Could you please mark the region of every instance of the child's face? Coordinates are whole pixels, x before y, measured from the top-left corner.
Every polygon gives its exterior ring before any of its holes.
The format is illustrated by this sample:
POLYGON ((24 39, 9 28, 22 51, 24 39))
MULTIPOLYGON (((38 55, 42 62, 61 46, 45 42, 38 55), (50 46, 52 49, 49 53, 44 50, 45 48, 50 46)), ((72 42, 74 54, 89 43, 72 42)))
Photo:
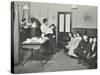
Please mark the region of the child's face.
POLYGON ((92 43, 93 41, 92 37, 91 39, 90 37, 89 42, 92 43))
POLYGON ((26 25, 27 23, 28 22, 24 21, 20 23, 23 25, 26 25))
POLYGON ((76 37, 76 34, 73 34, 74 37, 76 37))
POLYGON ((77 33, 77 36, 79 36, 79 33, 77 33))
POLYGON ((51 26, 51 29, 54 29, 54 26, 51 26))
POLYGON ((86 40, 89 38, 85 35, 83 35, 83 39, 86 40))
POLYGON ((96 42, 96 38, 93 38, 93 42, 96 42))
POLYGON ((69 37, 72 37, 71 33, 69 33, 69 37))

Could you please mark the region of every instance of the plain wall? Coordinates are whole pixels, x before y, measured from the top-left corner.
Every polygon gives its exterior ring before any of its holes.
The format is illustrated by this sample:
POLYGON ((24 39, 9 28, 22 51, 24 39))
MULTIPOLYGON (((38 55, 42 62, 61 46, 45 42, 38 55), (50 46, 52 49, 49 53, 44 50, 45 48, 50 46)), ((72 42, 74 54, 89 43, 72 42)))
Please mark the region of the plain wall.
POLYGON ((95 6, 89 6, 77 5, 77 8, 79 9, 74 10, 70 7, 72 7, 72 5, 64 4, 54 4, 40 3, 30 3, 31 5, 31 9, 30 7, 31 11, 29 12, 31 12, 30 16, 32 17, 32 16, 37 18, 38 19, 42 22, 43 18, 49 17, 48 18, 49 24, 48 22, 49 25, 53 23, 57 26, 58 14, 58 12, 72 12, 72 18, 73 16, 72 21, 72 27, 75 28, 97 28, 97 7, 95 6), (75 26, 74 20, 77 22, 75 26), (73 17, 76 15, 76 18, 73 17))

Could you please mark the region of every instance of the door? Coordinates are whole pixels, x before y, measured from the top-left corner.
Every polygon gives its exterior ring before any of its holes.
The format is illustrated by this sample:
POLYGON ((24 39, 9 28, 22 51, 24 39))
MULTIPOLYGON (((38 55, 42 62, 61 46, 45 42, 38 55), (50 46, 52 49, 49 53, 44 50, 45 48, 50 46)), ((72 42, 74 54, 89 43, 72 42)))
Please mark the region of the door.
POLYGON ((70 12, 58 12, 58 40, 62 40, 60 39, 64 38, 65 35, 69 33, 67 32, 71 32, 71 28, 72 20, 72 13, 70 12))

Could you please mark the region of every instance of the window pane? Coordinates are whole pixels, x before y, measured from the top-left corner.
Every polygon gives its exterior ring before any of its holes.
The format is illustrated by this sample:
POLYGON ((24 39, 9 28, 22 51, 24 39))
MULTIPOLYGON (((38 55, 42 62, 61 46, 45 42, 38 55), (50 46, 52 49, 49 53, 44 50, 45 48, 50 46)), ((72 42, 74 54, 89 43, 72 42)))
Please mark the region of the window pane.
POLYGON ((64 14, 60 14, 59 17, 59 32, 64 32, 64 14))
POLYGON ((70 14, 66 14, 66 27, 65 25, 66 29, 65 27, 65 32, 70 32, 70 14))

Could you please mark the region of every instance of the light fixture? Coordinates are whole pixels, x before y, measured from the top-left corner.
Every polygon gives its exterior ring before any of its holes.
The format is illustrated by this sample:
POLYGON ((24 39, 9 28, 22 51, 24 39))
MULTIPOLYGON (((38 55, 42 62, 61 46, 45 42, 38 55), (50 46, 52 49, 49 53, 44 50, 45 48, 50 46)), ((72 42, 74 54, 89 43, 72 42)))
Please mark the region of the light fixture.
POLYGON ((79 8, 75 5, 72 5, 71 9, 77 9, 79 8))
POLYGON ((22 18, 26 18, 26 21, 29 22, 29 9, 28 5, 24 5, 22 8, 23 12, 22 18))
POLYGON ((29 7, 26 5, 21 9, 25 10, 29 10, 29 7))

